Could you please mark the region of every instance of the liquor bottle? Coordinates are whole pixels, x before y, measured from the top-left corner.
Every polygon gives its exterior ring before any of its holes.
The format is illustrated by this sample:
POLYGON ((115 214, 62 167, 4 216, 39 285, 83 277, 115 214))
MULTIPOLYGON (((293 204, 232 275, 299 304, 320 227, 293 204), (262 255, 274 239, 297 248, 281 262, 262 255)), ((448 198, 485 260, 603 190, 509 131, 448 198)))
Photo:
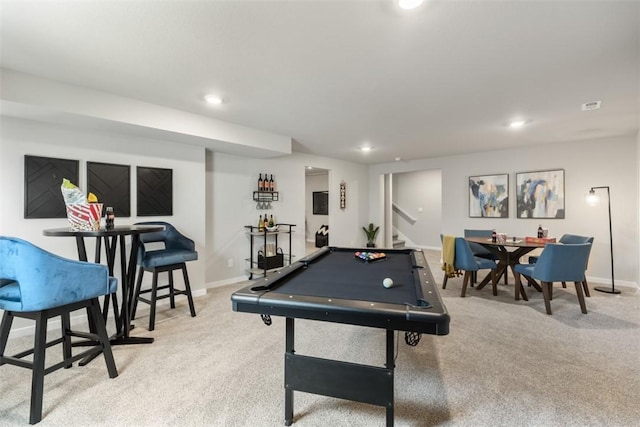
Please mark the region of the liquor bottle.
POLYGON ((270 191, 269 186, 268 174, 265 173, 264 176, 263 191, 267 192, 270 191))
POLYGON ((495 243, 497 242, 497 234, 495 230, 495 228, 492 232, 492 242, 495 243))
POLYGON ((262 216, 261 214, 259 219, 258 226, 258 231, 263 231, 264 223, 262 216))
POLYGON ((273 179, 273 175, 271 173, 269 183, 269 191, 273 192, 275 189, 275 184, 273 179))
POLYGON ((537 236, 538 238, 542 238, 543 236, 543 230, 540 224, 537 230, 537 236))
POLYGON ((263 225, 264 229, 266 229, 269 225, 268 219, 266 213, 264 216, 263 225))
POLYGON ((264 189, 264 182, 262 178, 262 174, 259 174, 258 185, 258 191, 263 191, 264 189))
POLYGON ((111 230, 114 228, 115 222, 115 216, 114 212, 113 207, 106 207, 105 220, 105 226, 107 230, 111 230))
POLYGON ((275 225, 274 218, 273 220, 273 215, 270 215, 269 223, 268 224, 270 228, 274 227, 275 225))

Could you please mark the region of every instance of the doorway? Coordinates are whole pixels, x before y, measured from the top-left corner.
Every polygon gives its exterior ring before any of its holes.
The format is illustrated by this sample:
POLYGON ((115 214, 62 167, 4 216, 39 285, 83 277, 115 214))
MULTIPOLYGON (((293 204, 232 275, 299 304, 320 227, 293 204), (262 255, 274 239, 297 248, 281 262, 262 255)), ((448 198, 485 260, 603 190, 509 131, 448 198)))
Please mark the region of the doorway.
POLYGON ((305 166, 305 230, 306 254, 311 253, 318 249, 318 244, 322 246, 325 243, 329 244, 329 236, 330 208, 328 203, 329 199, 329 170, 311 166, 305 166), (323 237, 319 240, 316 239, 316 235, 319 231, 323 237))
POLYGON ((442 229, 442 171, 438 169, 431 169, 381 175, 380 182, 380 212, 384 229, 384 243, 386 247, 393 247, 406 246, 415 248, 428 249, 438 248, 440 244, 439 235, 442 229))

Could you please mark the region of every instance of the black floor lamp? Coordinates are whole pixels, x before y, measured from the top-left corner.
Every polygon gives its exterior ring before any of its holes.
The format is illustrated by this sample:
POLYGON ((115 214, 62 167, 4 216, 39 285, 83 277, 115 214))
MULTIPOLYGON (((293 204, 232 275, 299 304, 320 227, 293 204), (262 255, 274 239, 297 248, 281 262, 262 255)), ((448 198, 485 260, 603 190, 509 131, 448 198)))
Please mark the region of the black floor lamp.
POLYGON ((610 242, 611 266, 612 285, 611 288, 595 287, 594 289, 601 292, 613 294, 618 294, 621 292, 615 289, 614 270, 613 242, 612 235, 611 209, 610 190, 610 186, 599 186, 595 187, 591 187, 586 199, 587 203, 591 206, 595 206, 599 202, 599 198, 595 192, 596 189, 607 189, 609 222, 610 242))

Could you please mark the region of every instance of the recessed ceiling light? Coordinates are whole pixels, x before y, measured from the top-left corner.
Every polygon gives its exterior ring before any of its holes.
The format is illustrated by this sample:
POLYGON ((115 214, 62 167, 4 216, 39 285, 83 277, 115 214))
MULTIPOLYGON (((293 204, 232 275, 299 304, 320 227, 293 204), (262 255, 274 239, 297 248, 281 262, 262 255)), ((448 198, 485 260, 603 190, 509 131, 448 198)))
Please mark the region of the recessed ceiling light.
POLYGON ((395 160, 396 161, 400 161, 401 159, 401 157, 395 157, 394 161, 395 160))
POLYGON ((511 122, 510 121, 509 126, 510 128, 515 129, 522 128, 526 123, 526 121, 522 120, 515 120, 511 122))
POLYGON ((219 105, 223 103, 223 99, 220 97, 216 95, 206 95, 205 98, 206 102, 210 104, 217 105, 219 105))
POLYGON ((398 6, 403 9, 407 10, 414 9, 420 6, 423 2, 423 0, 398 0, 398 6))
POLYGON ((369 146, 364 146, 359 149, 363 152, 367 152, 371 151, 371 147, 369 146))

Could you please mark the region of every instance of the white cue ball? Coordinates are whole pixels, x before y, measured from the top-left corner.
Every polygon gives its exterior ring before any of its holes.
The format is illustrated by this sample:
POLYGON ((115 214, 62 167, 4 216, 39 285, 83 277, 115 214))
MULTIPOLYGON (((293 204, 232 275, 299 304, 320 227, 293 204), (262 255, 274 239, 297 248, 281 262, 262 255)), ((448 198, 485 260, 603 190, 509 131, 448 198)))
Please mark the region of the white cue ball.
POLYGON ((385 278, 383 281, 383 286, 386 288, 391 288, 393 285, 393 280, 390 278, 385 278))

